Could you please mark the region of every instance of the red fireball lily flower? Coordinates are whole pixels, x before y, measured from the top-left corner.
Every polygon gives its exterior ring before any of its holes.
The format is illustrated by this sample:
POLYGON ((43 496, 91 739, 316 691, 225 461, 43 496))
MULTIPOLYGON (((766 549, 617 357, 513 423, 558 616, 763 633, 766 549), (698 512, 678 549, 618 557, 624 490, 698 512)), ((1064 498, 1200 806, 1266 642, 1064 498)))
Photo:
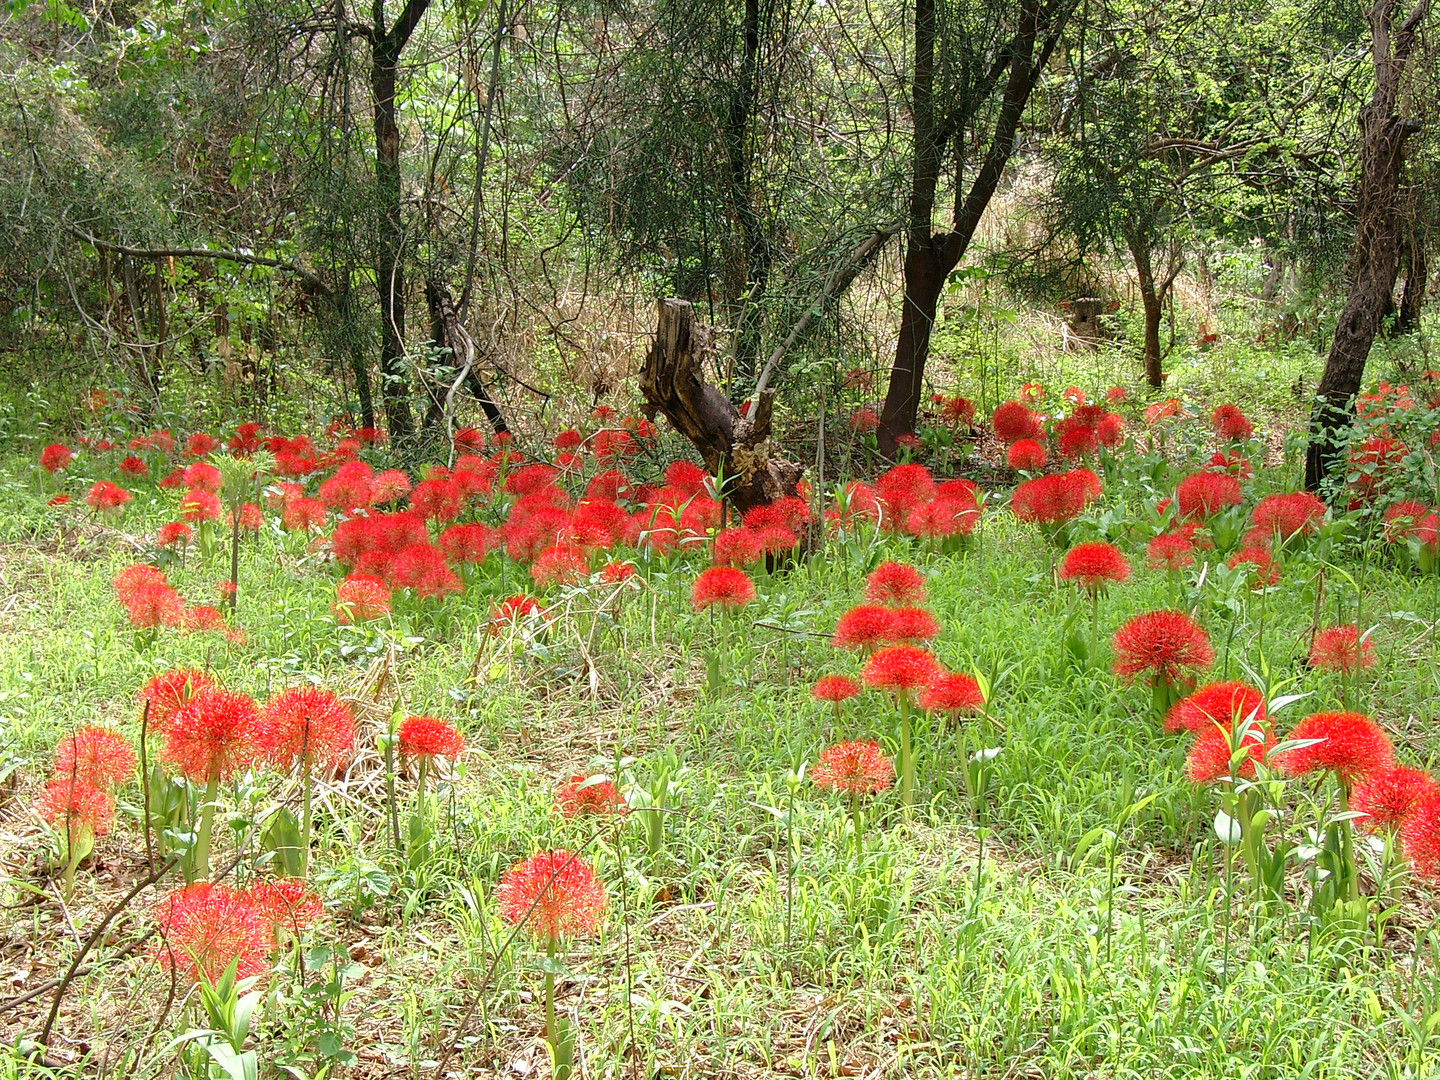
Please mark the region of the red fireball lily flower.
POLYGON ((1440 881, 1440 792, 1431 792, 1421 797, 1410 809, 1400 829, 1401 849, 1405 857, 1411 862, 1414 873, 1419 878, 1428 882, 1440 881))
POLYGON ((90 509, 98 513, 113 515, 118 513, 124 505, 131 501, 132 497, 130 492, 107 481, 97 481, 90 489, 85 500, 90 509))
POLYGON ((698 576, 692 588, 692 606, 694 610, 701 611, 718 604, 724 610, 737 610, 755 599, 756 593, 754 583, 743 570, 728 566, 715 566, 703 570, 698 576))
POLYGON ((1129 579, 1131 571, 1129 563, 1119 549, 1107 542, 1091 542, 1078 545, 1067 552, 1059 570, 1059 579, 1076 581, 1092 596, 1100 592, 1110 583, 1123 583, 1129 579))
POLYGON ((223 885, 202 882, 187 886, 168 895, 155 908, 155 919, 164 936, 154 955, 163 968, 174 969, 194 982, 204 980, 213 984, 233 961, 237 966, 237 977, 242 979, 263 974, 268 968, 274 940, 270 924, 249 898, 223 885))
POLYGON ((962 711, 984 709, 985 699, 977 680, 970 675, 962 673, 942 673, 921 691, 918 698, 919 706, 929 712, 937 712, 952 716, 962 711))
POLYGON ((139 693, 140 700, 149 707, 149 726, 153 729, 163 730, 167 728, 179 710, 197 694, 205 690, 215 688, 214 682, 203 672, 191 669, 176 669, 156 675, 146 683, 139 693))
POLYGON ((1025 438, 1013 442, 1007 451, 1006 460, 1009 467, 1018 471, 1036 472, 1044 467, 1047 457, 1044 447, 1035 439, 1025 438))
POLYGON ((872 795, 892 787, 895 777, 895 767, 877 742, 868 740, 835 744, 823 750, 810 774, 816 787, 829 788, 852 796, 872 795))
POLYGON ((865 653, 894 640, 891 633, 892 609, 877 605, 858 605, 845 612, 837 622, 831 644, 838 648, 859 650, 865 653))
POLYGON ((454 761, 464 751, 463 737, 448 723, 430 716, 410 716, 403 721, 398 731, 398 742, 402 760, 415 759, 425 761, 441 757, 454 761))
POLYGON ((103 791, 122 785, 133 777, 136 767, 136 755, 127 740, 115 731, 95 726, 85 726, 60 740, 56 747, 54 773, 59 778, 67 780, 71 778, 103 791))
POLYGON ((256 882, 244 895, 261 920, 270 925, 277 943, 285 933, 296 938, 323 915, 323 904, 303 878, 288 877, 256 882))
POLYGON ((92 837, 102 837, 108 832, 114 813, 114 802, 105 791, 70 777, 51 779, 35 804, 35 811, 50 825, 67 836, 74 830, 88 831, 92 837))
POLYGON ((1350 809, 1367 815, 1355 822, 1365 832, 1395 831, 1401 828, 1416 808, 1423 800, 1440 792, 1440 786, 1430 774, 1412 767, 1397 765, 1378 771, 1356 785, 1351 795, 1350 809))
POLYGON ((940 634, 940 625, 931 613, 922 608, 904 607, 890 609, 888 628, 890 641, 913 643, 933 639, 940 634))
POLYGON ((1162 610, 1133 617, 1116 631, 1112 643, 1115 655, 1114 671, 1117 676, 1129 679, 1146 676, 1153 682, 1163 682, 1173 685, 1181 684, 1209 666, 1215 657, 1206 632, 1189 616, 1179 611, 1162 610))
POLYGON ((842 675, 833 674, 820 677, 811 688, 811 694, 814 699, 832 703, 838 707, 840 703, 856 696, 861 692, 861 686, 852 678, 842 675))
POLYGON ((1230 681, 1212 683, 1202 686, 1176 704, 1165 717, 1164 730, 1171 733, 1183 730, 1198 733, 1217 726, 1230 731, 1237 720, 1265 725, 1268 719, 1266 706, 1262 693, 1242 682, 1230 681))
POLYGON ((52 474, 65 469, 70 465, 74 457, 73 452, 63 444, 50 444, 43 449, 40 456, 41 467, 48 473, 52 474))
POLYGON ((607 905, 605 886, 588 862, 568 851, 557 850, 538 853, 513 865, 503 878, 497 890, 501 919, 513 925, 524 925, 534 939, 554 943, 564 938, 592 934, 601 926, 607 905))
POLYGON ((280 769, 287 769, 297 762, 307 769, 318 763, 334 770, 347 762, 354 750, 355 732, 353 716, 348 705, 332 692, 313 686, 284 689, 271 697, 262 710, 257 742, 267 758, 280 769))
POLYGON ((225 780, 254 761, 256 748, 254 741, 260 719, 257 705, 248 695, 212 687, 200 690, 178 710, 166 728, 163 757, 194 784, 225 780))
POLYGON ((1189 538, 1181 533, 1164 533, 1154 537, 1147 545, 1147 562, 1151 569, 1176 572, 1194 564, 1193 546, 1189 538))
POLYGON ((1243 412, 1234 404, 1222 404, 1213 411, 1211 419, 1212 426, 1217 436, 1224 441, 1239 441, 1249 439, 1253 433, 1253 426, 1243 412))
POLYGON ((1289 734, 1289 740, 1316 740, 1313 744, 1285 752, 1282 765, 1290 775, 1305 775, 1317 771, 1329 771, 1347 790, 1393 762, 1393 750, 1387 734, 1369 717, 1359 713, 1316 713, 1300 721, 1289 734))
POLYGON ((368 575, 352 574, 336 586, 336 602, 331 609, 340 624, 345 625, 372 620, 389 614, 391 607, 391 590, 379 579, 368 575))
POLYGON ((942 672, 932 653, 907 643, 885 646, 870 657, 862 673, 863 682, 871 688, 907 696, 928 686, 942 672))
POLYGON ((628 808, 624 799, 614 782, 603 776, 586 776, 575 773, 556 792, 556 807, 564 818, 572 818, 583 816, 603 816, 626 813, 628 808))
MULTIPOLYGON (((1199 731, 1186 760, 1186 775, 1191 782, 1200 784, 1229 779, 1232 774, 1231 730, 1213 726, 1199 731)), ((1235 772, 1241 778, 1254 778, 1256 763, 1264 763, 1275 744, 1273 735, 1266 729, 1249 728, 1242 733, 1240 744, 1246 752, 1235 772)))
POLYGON ((1305 535, 1314 533, 1323 521, 1326 513, 1326 505, 1309 491, 1268 495, 1258 503, 1252 512, 1251 518, 1254 525, 1268 534, 1278 534, 1282 541, 1298 534, 1305 535))
POLYGON ((1373 667, 1376 661, 1372 644, 1368 637, 1361 640, 1356 626, 1347 624, 1326 628, 1316 634, 1308 659, 1309 665, 1316 669, 1353 674, 1359 670, 1373 667))
POLYGON ((875 603, 898 606, 912 606, 923 604, 926 599, 925 579, 919 570, 909 564, 893 561, 888 561, 881 564, 866 577, 865 597, 875 603))
POLYGON ((1227 508, 1240 505, 1242 496, 1239 479, 1225 472, 1201 471, 1190 475, 1181 480, 1176 488, 1176 501, 1182 519, 1193 520, 1209 518, 1227 508))

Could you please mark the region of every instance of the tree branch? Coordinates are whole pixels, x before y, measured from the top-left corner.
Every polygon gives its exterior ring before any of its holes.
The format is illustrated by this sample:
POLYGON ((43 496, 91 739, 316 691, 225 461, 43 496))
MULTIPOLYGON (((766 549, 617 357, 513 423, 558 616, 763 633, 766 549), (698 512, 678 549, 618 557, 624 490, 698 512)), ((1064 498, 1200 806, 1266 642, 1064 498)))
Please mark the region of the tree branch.
POLYGON ((316 274, 305 267, 273 257, 250 254, 236 251, 194 247, 152 248, 139 248, 101 240, 73 225, 66 225, 67 230, 77 238, 97 248, 137 258, 208 258, 252 265, 268 266, 294 273, 310 287, 328 297, 335 296, 335 290, 316 274))

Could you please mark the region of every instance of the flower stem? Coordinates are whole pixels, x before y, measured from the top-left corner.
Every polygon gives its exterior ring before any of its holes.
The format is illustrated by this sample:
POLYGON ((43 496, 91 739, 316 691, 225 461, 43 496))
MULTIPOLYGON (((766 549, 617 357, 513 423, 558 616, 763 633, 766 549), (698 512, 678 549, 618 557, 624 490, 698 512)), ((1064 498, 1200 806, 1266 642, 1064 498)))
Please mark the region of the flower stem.
POLYGON ((900 696, 900 742, 899 753, 901 768, 901 800, 905 819, 909 821, 913 818, 914 786, 914 762, 913 758, 910 707, 908 695, 902 692, 900 696))
POLYGON ((197 875, 204 880, 210 877, 210 853, 216 801, 218 794, 218 777, 213 776, 207 781, 202 798, 195 850, 195 866, 197 875))
POLYGON ((299 865, 301 878, 307 877, 308 863, 311 845, 313 781, 311 766, 305 761, 302 765, 303 792, 302 835, 299 865))

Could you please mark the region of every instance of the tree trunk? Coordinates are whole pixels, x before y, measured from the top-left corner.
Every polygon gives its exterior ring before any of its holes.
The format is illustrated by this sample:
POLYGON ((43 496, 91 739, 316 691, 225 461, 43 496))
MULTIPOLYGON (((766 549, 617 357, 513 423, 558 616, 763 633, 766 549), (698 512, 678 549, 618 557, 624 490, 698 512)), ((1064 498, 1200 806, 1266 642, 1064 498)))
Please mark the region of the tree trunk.
POLYGON ((452 386, 445 388, 445 395, 433 417, 427 415, 427 426, 450 411, 454 390, 463 384, 476 399, 495 433, 499 434, 508 430, 503 414, 480 378, 477 368, 481 355, 480 346, 463 326, 455 303, 447 287, 432 280, 426 280, 426 296, 431 322, 431 338, 435 345, 450 351, 459 372, 452 386))
POLYGON ((753 379, 757 370, 762 342, 762 327, 759 310, 767 286, 770 260, 769 247, 755 206, 752 181, 751 125, 757 109, 760 32, 760 0, 745 0, 741 32, 743 40, 740 80, 732 97, 726 124, 726 135, 731 207, 740 227, 744 276, 742 295, 730 298, 737 323, 734 345, 735 374, 743 383, 753 379))
POLYGON ((1144 330, 1143 367, 1147 385, 1156 390, 1162 389, 1164 378, 1160 345, 1160 328, 1163 311, 1163 299, 1158 293, 1154 276, 1150 250, 1143 239, 1133 234, 1127 234, 1127 242, 1136 269, 1142 303, 1144 330))
POLYGON ((1351 281, 1346 301, 1339 318, 1312 410, 1305 474, 1306 490, 1317 491, 1344 458, 1354 399, 1361 386, 1368 353, 1391 301, 1400 263, 1400 221, 1396 206, 1404 160, 1404 142, 1421 127, 1418 119, 1401 117, 1396 114, 1403 75, 1421 23, 1428 13, 1429 0, 1421 0, 1392 34, 1391 22, 1398 0, 1377 0, 1369 14, 1376 84, 1370 102, 1360 110, 1361 170, 1356 216, 1356 236, 1351 261, 1351 281))
POLYGON ((1423 235, 1416 227, 1408 243, 1405 281, 1395 322, 1395 333, 1401 335, 1413 333, 1418 327, 1428 285, 1428 268, 1423 235))
POLYGON ((395 114, 395 91, 399 49, 393 46, 388 35, 373 45, 371 83, 374 106, 374 129, 376 149, 375 171, 379 217, 379 234, 376 249, 376 275, 381 317, 381 342, 380 361, 381 389, 389 435, 393 442, 402 446, 410 441, 415 431, 410 399, 411 385, 405 369, 405 293, 398 130, 395 114))
POLYGON ((696 447, 711 474, 723 480, 725 498, 740 514, 783 497, 795 495, 804 467, 769 455, 774 391, 763 391, 751 415, 744 416, 717 388, 703 381, 703 361, 713 352, 713 332, 695 322, 692 306, 684 300, 669 298, 659 300, 657 333, 647 354, 639 380, 649 416, 661 413, 696 447))

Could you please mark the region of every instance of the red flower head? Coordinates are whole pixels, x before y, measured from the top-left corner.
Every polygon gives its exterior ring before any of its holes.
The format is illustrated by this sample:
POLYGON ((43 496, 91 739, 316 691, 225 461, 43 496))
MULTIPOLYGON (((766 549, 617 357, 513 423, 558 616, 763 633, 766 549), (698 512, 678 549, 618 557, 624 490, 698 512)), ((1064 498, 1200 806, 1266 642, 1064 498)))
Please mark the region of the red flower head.
POLYGON ((97 838, 108 833, 114 812, 113 800, 105 791, 76 779, 64 777, 50 780, 35 804, 35 810, 44 820, 59 831, 68 835, 72 830, 84 830, 97 838))
POLYGON ((865 597, 875 603, 905 606, 923 604, 926 600, 926 589, 924 577, 919 570, 907 563, 888 561, 882 563, 866 577, 865 597))
POLYGON ((262 974, 267 970, 275 941, 271 926, 249 898, 222 885, 201 882, 187 886, 168 895, 155 908, 155 919, 163 934, 162 942, 154 954, 163 968, 173 967, 194 982, 202 980, 213 983, 221 977, 231 963, 237 963, 237 977, 243 979, 262 974))
POLYGON ((1115 654, 1114 671, 1117 676, 1129 679, 1145 676, 1153 683, 1183 684, 1211 665, 1215 656, 1206 632, 1189 616, 1174 610, 1162 610, 1133 617, 1116 631, 1112 643, 1115 654))
POLYGON ((1288 736, 1288 740, 1318 740, 1311 745, 1288 751, 1284 756, 1283 766, 1290 775, 1306 775, 1315 771, 1330 771, 1344 785, 1349 787, 1391 764, 1393 760, 1393 751, 1386 733, 1366 715, 1355 713, 1316 713, 1300 721, 1288 736))
POLYGON ((464 750, 464 741, 458 731, 446 722, 430 716, 410 716, 403 721, 397 733, 400 752, 402 760, 417 759, 432 760, 438 756, 454 761, 464 750))
POLYGON ((171 522, 164 525, 158 530, 155 543, 157 547, 167 548, 186 545, 191 540, 191 530, 185 522, 171 522))
POLYGON ((481 524, 459 524, 449 526, 440 535, 437 542, 440 549, 451 563, 462 564, 478 564, 484 561, 488 552, 492 538, 490 528, 481 524))
POLYGON ((118 573, 112 583, 117 598, 123 604, 127 603, 132 595, 141 588, 152 585, 163 585, 167 583, 164 574, 148 564, 137 563, 129 566, 118 573))
POLYGON ((862 672, 862 680, 872 689, 893 692, 899 695, 909 695, 926 687, 941 674, 942 670, 931 653, 921 648, 907 644, 893 644, 880 649, 870 658, 862 672))
POLYGON ((47 502, 47 506, 56 508, 65 506, 69 504, 71 500, 70 494, 60 493, 50 498, 47 502))
POLYGON ((898 526, 907 512, 933 499, 937 490, 932 474, 924 465, 906 464, 893 467, 880 475, 876 480, 875 489, 878 498, 885 508, 891 527, 898 526))
POLYGON ((1097 441, 1103 446, 1112 449, 1120 445, 1125 435, 1125 424, 1123 418, 1113 413, 1106 413, 1097 423, 1095 429, 1097 441))
POLYGON ((1242 565, 1252 566, 1251 588, 1259 589, 1277 584, 1281 578, 1281 572, 1268 549, 1260 544, 1251 543, 1243 546, 1227 561, 1227 567, 1234 569, 1242 565))
POLYGON ((1282 541, 1296 534, 1308 535, 1314 533, 1323 521, 1326 513, 1326 505, 1309 491, 1281 494, 1273 494, 1261 499, 1252 512, 1252 523, 1269 534, 1277 533, 1282 541))
POLYGON ((697 611, 705 610, 714 605, 719 605, 724 610, 737 610, 755 599, 756 591, 753 581, 739 568, 728 566, 715 566, 703 570, 694 582, 691 600, 693 609, 697 611))
POLYGON ((1313 668, 1336 672, 1354 673, 1361 669, 1373 667, 1375 663, 1373 647, 1368 637, 1360 641, 1356 625, 1336 625, 1316 633, 1309 656, 1309 665, 1313 668))
POLYGON ((201 691, 215 688, 213 681, 203 672, 191 669, 178 669, 162 673, 151 678, 138 693, 141 703, 149 706, 149 725, 152 730, 165 730, 182 707, 201 691))
MULTIPOLYGON (((1199 784, 1228 779, 1232 774, 1232 748, 1230 744, 1231 730, 1213 726, 1199 729, 1186 761, 1186 775, 1191 782, 1199 784)), ((1242 734, 1240 744, 1246 752, 1235 772, 1242 778, 1254 778, 1256 762, 1264 763, 1275 745, 1273 734, 1266 729, 1250 728, 1242 734)))
POLYGON ((963 710, 978 710, 984 707, 985 699, 977 680, 968 674, 958 673, 941 673, 920 692, 917 702, 921 708, 931 712, 941 712, 952 715, 963 710))
POLYGON ((148 476, 149 472, 148 466, 144 460, 137 456, 131 455, 123 459, 119 465, 119 471, 131 477, 140 478, 148 476))
POLYGON ((817 787, 828 788, 850 795, 875 794, 892 786, 895 776, 894 766, 877 742, 867 740, 835 744, 822 751, 810 775, 817 787))
POLYGON ((184 620, 185 612, 184 603, 174 589, 164 581, 142 584, 133 589, 124 600, 128 619, 136 629, 151 629, 180 626, 184 620))
POLYGON ((187 521, 195 523, 220 520, 222 508, 219 498, 213 493, 203 489, 193 489, 185 492, 181 502, 181 514, 187 521))
POLYGON ((121 786, 133 777, 136 767, 136 755, 127 740, 117 732, 97 726, 86 726, 62 738, 56 746, 54 771, 55 777, 67 780, 73 778, 92 787, 105 790, 121 786))
POLYGON ((861 690, 860 684, 848 676, 832 674, 820 677, 812 686, 811 694, 816 700, 828 702, 836 705, 858 695, 861 690))
POLYGON ((1154 570, 1179 571, 1194 564, 1193 548, 1190 539, 1182 533, 1165 533, 1156 536, 1147 545, 1147 563, 1154 570))
POLYGON ((1128 399, 1128 390, 1122 386, 1115 386, 1106 391, 1105 400, 1111 404, 1124 404, 1128 399))
POLYGON ((85 501, 92 511, 103 514, 117 514, 132 498, 130 492, 107 481, 98 481, 89 489, 85 501))
POLYGON ((1242 498, 1238 477, 1222 472, 1203 471, 1189 475, 1180 481, 1176 489, 1176 498, 1181 518, 1189 520, 1208 518, 1226 508, 1240 505, 1242 498))
POLYGON ((483 451, 485 444, 485 438, 483 432, 473 427, 464 427, 455 431, 452 440, 453 446, 458 450, 474 453, 479 453, 483 451))
POLYGON ((520 496, 530 495, 542 492, 555 486, 560 474, 553 466, 542 463, 537 463, 518 468, 507 476, 504 483, 504 490, 508 493, 520 496))
POLYGON ((287 531, 319 531, 325 527, 327 519, 327 509, 320 501, 306 497, 300 497, 288 501, 281 511, 281 523, 287 531))
POLYGON ((412 489, 409 479, 403 471, 393 469, 383 471, 375 476, 372 482, 372 501, 374 505, 381 506, 397 501, 409 494, 412 489))
POLYGON ((1268 719, 1266 705, 1262 694, 1242 681, 1211 683, 1201 687, 1174 705, 1165 718, 1164 728, 1168 733, 1183 730, 1197 733, 1218 726, 1229 732, 1237 719, 1266 725, 1268 719))
POLYGON ((1111 583, 1123 583, 1129 579, 1131 571, 1130 565, 1119 549, 1109 543, 1096 541, 1078 545, 1070 550, 1062 561, 1059 571, 1059 579, 1076 581, 1093 596, 1111 583))
POLYGON ((1042 434, 1039 420, 1031 411, 1018 401, 1007 401, 998 406, 993 415, 992 422, 997 436, 1001 442, 1009 445, 1025 439, 1038 440, 1042 434))
POLYGON ((958 394, 947 396, 938 401, 940 418, 949 428, 969 427, 973 422, 975 414, 975 407, 972 401, 958 394))
POLYGON ((859 434, 868 434, 877 430, 880 424, 880 418, 874 410, 869 408, 858 408, 852 412, 849 418, 849 425, 853 431, 859 434))
POLYGON ((1072 460, 1093 454, 1098 444, 1097 432, 1092 425, 1081 422, 1079 418, 1069 418, 1056 425, 1057 448, 1062 457, 1072 460))
POLYGON ((267 701, 262 711, 256 741, 269 761, 286 771, 297 761, 306 769, 317 763, 332 769, 345 765, 353 752, 355 737, 354 721, 350 708, 334 693, 310 685, 282 690, 267 701))
POLYGON ((628 810, 625 800, 614 783, 603 776, 585 776, 577 773, 559 788, 556 795, 556 806, 563 817, 572 818, 583 816, 605 816, 624 813, 628 810))
POLYGON ((196 462, 185 468, 183 475, 185 485, 192 490, 203 491, 218 495, 222 482, 222 475, 217 467, 205 462, 196 462))
POLYGON ((1411 808, 1400 829, 1401 849, 1406 858, 1411 862, 1414 873, 1419 878, 1428 882, 1440 881, 1440 792, 1432 792, 1423 796, 1411 808))
POLYGON ((208 686, 198 691, 178 710, 165 730, 163 757, 188 779, 196 783, 225 780, 254 761, 256 755, 255 738, 260 719, 256 703, 246 695, 208 686))
POLYGON ((513 925, 524 925, 534 939, 553 942, 569 937, 593 934, 601 926, 608 902, 604 886, 587 861, 565 850, 539 853, 513 865, 502 879, 497 891, 501 919, 513 925))
POLYGON ((271 927, 277 942, 283 933, 297 937, 323 915, 323 904, 303 878, 260 879, 243 895, 260 919, 271 927))
POLYGON ((1402 765, 1396 765, 1377 771, 1356 785, 1350 799, 1350 809, 1367 815, 1355 822, 1365 832, 1392 831, 1400 829, 1416 807, 1425 798, 1440 793, 1440 785, 1427 773, 1422 770, 1402 765))
POLYGON ((214 452, 220 445, 219 440, 209 434, 201 432, 195 432, 190 435, 186 441, 184 453, 188 456, 198 458, 204 457, 214 452))
POLYGON ((40 457, 40 465, 47 472, 52 474, 65 469, 72 463, 74 456, 72 451, 63 444, 58 444, 47 445, 42 451, 40 457))
POLYGON ((574 584, 589 572, 589 565, 583 550, 573 544, 556 544, 538 553, 530 570, 531 577, 537 586, 541 588, 574 584))
POLYGON ((415 485, 410 495, 410 507, 413 512, 426 519, 438 522, 452 521, 459 516, 463 500, 463 493, 459 485, 451 478, 424 480, 415 485))
POLYGON ((319 501, 329 508, 349 514, 372 505, 374 498, 374 472, 365 462, 351 461, 341 466, 334 475, 321 484, 318 493, 319 501))
POLYGON ((1016 441, 1009 446, 1006 459, 1010 468, 1021 471, 1036 472, 1043 468, 1047 459, 1046 452, 1042 444, 1033 439, 1025 438, 1016 441))
POLYGON ((932 614, 923 608, 910 607, 890 608, 889 633, 891 641, 915 643, 932 639, 938 636, 940 631, 939 623, 932 614))
POLYGON ((759 535, 753 530, 741 527, 725 529, 716 535, 714 543, 714 557, 716 565, 725 565, 739 567, 751 566, 760 562, 764 556, 759 535))
POLYGON ((860 605, 851 608, 841 616, 837 623, 832 642, 835 647, 868 651, 893 641, 891 630, 891 608, 874 605, 860 605))
POLYGON ((361 574, 352 574, 336 586, 336 602, 331 609, 340 624, 345 625, 367 621, 385 616, 390 613, 391 591, 380 579, 361 574))
POLYGON ((672 463, 665 471, 665 478, 668 486, 689 495, 693 495, 702 491, 708 478, 706 471, 692 462, 680 460, 672 463))
POLYGON ((1253 426, 1240 408, 1232 404, 1222 404, 1213 411, 1211 419, 1212 427, 1219 438, 1224 441, 1237 441, 1249 439, 1253 434, 1253 426))
POLYGON ((386 567, 386 578, 393 587, 412 589, 418 597, 435 598, 464 591, 464 583, 449 567, 442 552, 429 543, 415 543, 404 547, 391 556, 386 567))

